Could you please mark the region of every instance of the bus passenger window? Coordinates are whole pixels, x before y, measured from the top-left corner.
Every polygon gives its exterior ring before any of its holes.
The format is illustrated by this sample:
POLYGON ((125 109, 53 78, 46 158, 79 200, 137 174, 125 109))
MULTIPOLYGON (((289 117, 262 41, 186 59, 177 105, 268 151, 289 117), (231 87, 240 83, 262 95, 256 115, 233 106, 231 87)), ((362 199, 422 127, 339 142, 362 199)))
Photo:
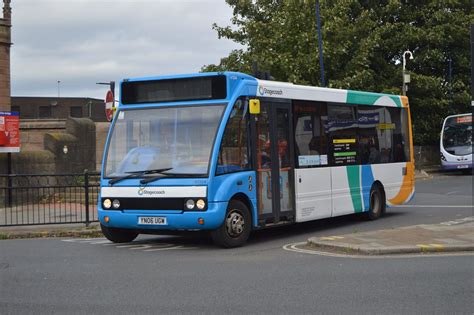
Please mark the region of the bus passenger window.
POLYGON ((325 166, 328 164, 327 153, 327 128, 326 124, 327 120, 327 108, 326 103, 302 101, 294 101, 293 111, 294 123, 295 146, 297 167, 300 168, 308 168, 312 167, 325 166))
MULTIPOLYGON (((358 164, 360 160, 358 131, 359 125, 356 113, 356 106, 352 106, 344 104, 332 104, 328 106, 328 129, 330 137, 330 162, 332 166, 336 166, 353 165, 358 164)), ((369 149, 368 156, 370 156, 370 147, 369 149)), ((370 143, 370 140, 364 139, 370 143)))

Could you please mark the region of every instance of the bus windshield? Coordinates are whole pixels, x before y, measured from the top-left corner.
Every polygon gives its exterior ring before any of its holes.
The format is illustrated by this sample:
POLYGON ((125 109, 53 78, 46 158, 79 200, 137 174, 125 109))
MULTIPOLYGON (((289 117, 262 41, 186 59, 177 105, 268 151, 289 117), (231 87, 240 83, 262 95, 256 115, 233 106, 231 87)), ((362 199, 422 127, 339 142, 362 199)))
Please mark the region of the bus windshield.
POLYGON ((118 112, 107 150, 105 170, 104 177, 110 178, 124 176, 134 172, 144 172, 159 169, 165 169, 174 174, 207 175, 209 168, 210 156, 218 127, 225 105, 215 105, 189 106, 125 110, 118 112))
POLYGON ((443 145, 445 150, 455 155, 467 155, 472 153, 472 119, 468 116, 463 116, 459 117, 452 117, 447 119, 445 124, 443 132, 443 145))

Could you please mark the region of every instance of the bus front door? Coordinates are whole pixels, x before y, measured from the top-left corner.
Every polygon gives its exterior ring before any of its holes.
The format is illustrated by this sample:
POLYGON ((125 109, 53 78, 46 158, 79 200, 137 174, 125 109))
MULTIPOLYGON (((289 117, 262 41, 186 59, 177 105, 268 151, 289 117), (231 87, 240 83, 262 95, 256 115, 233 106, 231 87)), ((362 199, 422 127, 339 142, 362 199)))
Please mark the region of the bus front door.
POLYGON ((291 103, 270 102, 262 100, 261 105, 261 110, 260 114, 254 116, 252 123, 253 139, 256 139, 253 144, 253 151, 256 158, 255 163, 257 167, 257 196, 259 220, 260 226, 282 222, 292 221, 294 217, 294 158, 292 153, 294 149, 293 138, 292 132, 291 103))

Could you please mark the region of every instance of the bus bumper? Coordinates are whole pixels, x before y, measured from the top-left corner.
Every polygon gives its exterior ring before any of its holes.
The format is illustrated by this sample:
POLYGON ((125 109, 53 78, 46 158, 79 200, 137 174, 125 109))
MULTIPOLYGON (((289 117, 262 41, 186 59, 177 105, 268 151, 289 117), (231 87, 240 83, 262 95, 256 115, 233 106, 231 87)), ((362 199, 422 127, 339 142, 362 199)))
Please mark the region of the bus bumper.
POLYGON ((440 168, 444 171, 455 170, 471 169, 473 168, 473 164, 472 161, 470 161, 466 163, 454 163, 444 162, 444 160, 440 168))
POLYGON ((100 223, 108 227, 116 228, 153 231, 164 231, 168 230, 172 231, 181 230, 212 230, 218 228, 223 223, 227 208, 227 202, 209 202, 207 211, 181 211, 183 212, 159 210, 159 211, 145 210, 147 211, 139 210, 104 210, 99 205, 98 214, 100 223), (166 218, 166 224, 162 225, 157 225, 139 224, 139 217, 157 217, 166 218), (108 222, 104 221, 106 216, 108 217, 108 222))

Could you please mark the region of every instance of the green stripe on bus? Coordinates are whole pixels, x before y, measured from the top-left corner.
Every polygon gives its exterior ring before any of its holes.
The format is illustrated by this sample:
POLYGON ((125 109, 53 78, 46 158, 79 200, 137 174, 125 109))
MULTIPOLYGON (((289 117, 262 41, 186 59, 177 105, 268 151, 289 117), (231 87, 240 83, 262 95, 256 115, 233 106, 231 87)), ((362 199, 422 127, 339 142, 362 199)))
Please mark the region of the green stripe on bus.
POLYGON ((351 104, 374 105, 379 98, 386 96, 392 99, 396 105, 398 107, 402 107, 401 101, 399 96, 392 95, 386 94, 375 93, 356 91, 351 91, 349 90, 347 94, 347 98, 346 102, 351 104))
POLYGON ((354 209, 355 213, 362 212, 363 208, 362 207, 362 202, 360 188, 360 166, 356 165, 352 166, 347 166, 346 168, 352 201, 354 209))
POLYGON ((356 152, 341 152, 337 153, 338 152, 334 153, 334 156, 337 157, 354 156, 356 155, 356 152))

